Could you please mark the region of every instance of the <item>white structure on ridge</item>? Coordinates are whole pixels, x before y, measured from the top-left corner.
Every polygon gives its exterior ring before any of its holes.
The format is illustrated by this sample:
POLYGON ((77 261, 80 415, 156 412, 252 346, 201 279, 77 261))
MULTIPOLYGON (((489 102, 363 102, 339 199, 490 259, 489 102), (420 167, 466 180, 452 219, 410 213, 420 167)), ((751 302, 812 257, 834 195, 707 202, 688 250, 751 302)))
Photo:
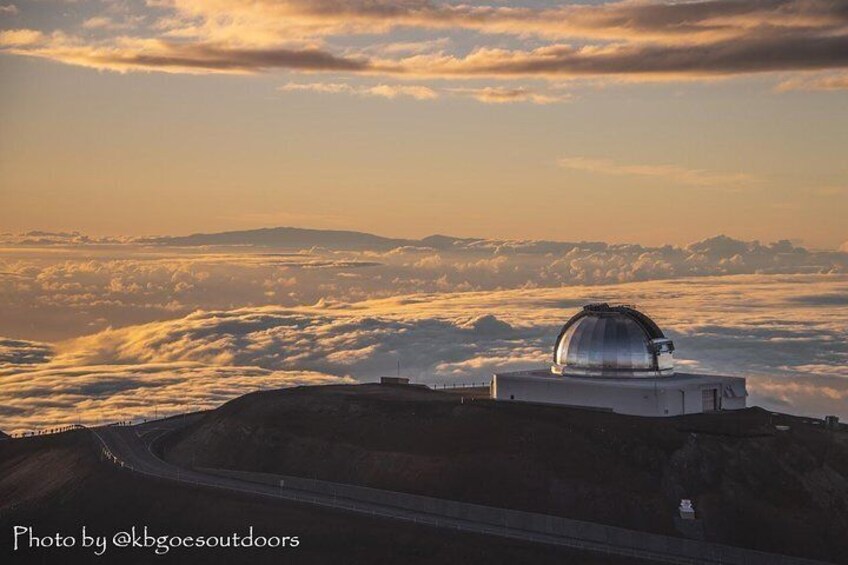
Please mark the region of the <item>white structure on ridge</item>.
POLYGON ((565 324, 556 342, 552 368, 494 374, 491 386, 491 397, 498 400, 534 402, 594 408, 625 414, 656 417, 745 408, 747 395, 745 378, 675 372, 673 358, 674 344, 649 317, 631 307, 602 304, 589 304, 565 324))

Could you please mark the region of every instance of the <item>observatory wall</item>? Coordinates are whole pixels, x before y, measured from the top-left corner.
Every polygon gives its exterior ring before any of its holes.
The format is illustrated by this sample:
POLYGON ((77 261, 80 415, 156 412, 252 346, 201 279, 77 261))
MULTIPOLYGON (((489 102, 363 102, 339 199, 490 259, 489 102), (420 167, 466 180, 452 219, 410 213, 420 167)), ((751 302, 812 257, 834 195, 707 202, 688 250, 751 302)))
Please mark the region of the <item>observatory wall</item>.
POLYGON ((631 378, 617 379, 565 377, 543 370, 494 374, 492 385, 492 397, 497 400, 531 402, 593 408, 623 414, 642 416, 672 416, 718 410, 745 408, 745 385, 743 379, 731 377, 687 375, 660 378, 638 379, 631 378))

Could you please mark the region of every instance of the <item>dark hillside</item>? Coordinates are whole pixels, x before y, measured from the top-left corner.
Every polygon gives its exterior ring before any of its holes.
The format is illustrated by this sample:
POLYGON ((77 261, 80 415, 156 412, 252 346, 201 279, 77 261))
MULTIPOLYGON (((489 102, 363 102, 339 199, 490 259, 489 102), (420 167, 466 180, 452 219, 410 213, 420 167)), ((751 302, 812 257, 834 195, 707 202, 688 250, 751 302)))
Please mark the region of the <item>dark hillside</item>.
POLYGON ((363 385, 302 388, 251 394, 226 404, 173 437, 164 447, 168 459, 184 464, 295 475, 559 515, 678 536, 673 519, 680 498, 693 498, 707 540, 828 560, 848 560, 848 433, 823 430, 804 419, 773 415, 760 409, 662 419, 647 419, 583 410, 476 400, 415 387, 363 385), (777 424, 790 426, 786 432, 775 429, 777 424))
POLYGON ((366 248, 387 249, 416 243, 411 240, 387 238, 367 233, 350 231, 308 229, 287 227, 271 228, 224 232, 205 234, 199 233, 186 236, 161 237, 140 240, 144 243, 175 246, 242 245, 262 246, 284 248, 307 248, 318 246, 336 249, 361 249, 366 248))
POLYGON ((280 502, 141 477, 117 469, 99 461, 88 431, 75 432, 0 443, 0 562, 7 564, 114 564, 174 563, 179 564, 249 563, 336 564, 422 563, 503 565, 515 563, 613 565, 636 564, 631 560, 605 557, 498 538, 452 532, 280 502), (258 535, 299 535, 302 544, 295 550, 210 549, 198 550, 171 550, 166 556, 155 556, 147 549, 131 550, 110 548, 104 556, 95 558, 89 550, 70 549, 12 552, 12 526, 31 525, 40 536, 58 533, 79 535, 83 525, 95 535, 110 535, 134 526, 146 525, 157 535, 226 535, 236 532, 244 535, 250 525, 258 535))

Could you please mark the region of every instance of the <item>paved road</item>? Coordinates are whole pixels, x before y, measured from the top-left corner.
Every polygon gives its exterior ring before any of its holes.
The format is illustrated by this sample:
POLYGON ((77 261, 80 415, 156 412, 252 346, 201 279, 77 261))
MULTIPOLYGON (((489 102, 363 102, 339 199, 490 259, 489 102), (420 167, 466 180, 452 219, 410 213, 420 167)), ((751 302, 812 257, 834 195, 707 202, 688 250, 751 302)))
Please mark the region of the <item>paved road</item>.
POLYGON ((639 558, 654 562, 708 565, 733 562, 748 563, 753 555, 757 563, 813 564, 818 562, 729 548, 731 553, 738 551, 742 553, 738 559, 725 560, 728 556, 725 552, 712 557, 705 551, 703 557, 697 558, 666 552, 659 552, 571 537, 536 532, 505 526, 500 526, 369 502, 294 489, 289 487, 283 488, 181 468, 164 461, 155 455, 153 445, 160 437, 191 422, 197 415, 152 422, 132 427, 104 427, 92 429, 110 460, 131 472, 206 487, 270 498, 311 504, 328 508, 461 531, 491 535, 628 557, 639 558))

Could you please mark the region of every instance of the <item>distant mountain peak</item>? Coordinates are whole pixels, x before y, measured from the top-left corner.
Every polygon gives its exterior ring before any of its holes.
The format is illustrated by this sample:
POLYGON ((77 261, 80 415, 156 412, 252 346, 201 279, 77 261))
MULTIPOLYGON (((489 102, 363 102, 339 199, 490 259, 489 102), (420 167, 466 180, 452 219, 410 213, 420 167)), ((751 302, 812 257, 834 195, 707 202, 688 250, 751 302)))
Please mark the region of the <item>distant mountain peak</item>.
POLYGON ((156 245, 183 246, 191 247, 200 246, 252 245, 265 247, 292 248, 329 247, 336 249, 391 248, 417 244, 415 240, 402 239, 383 237, 368 233, 346 230, 332 230, 301 228, 283 226, 277 227, 209 233, 197 233, 185 236, 169 236, 140 239, 139 243, 156 245))

